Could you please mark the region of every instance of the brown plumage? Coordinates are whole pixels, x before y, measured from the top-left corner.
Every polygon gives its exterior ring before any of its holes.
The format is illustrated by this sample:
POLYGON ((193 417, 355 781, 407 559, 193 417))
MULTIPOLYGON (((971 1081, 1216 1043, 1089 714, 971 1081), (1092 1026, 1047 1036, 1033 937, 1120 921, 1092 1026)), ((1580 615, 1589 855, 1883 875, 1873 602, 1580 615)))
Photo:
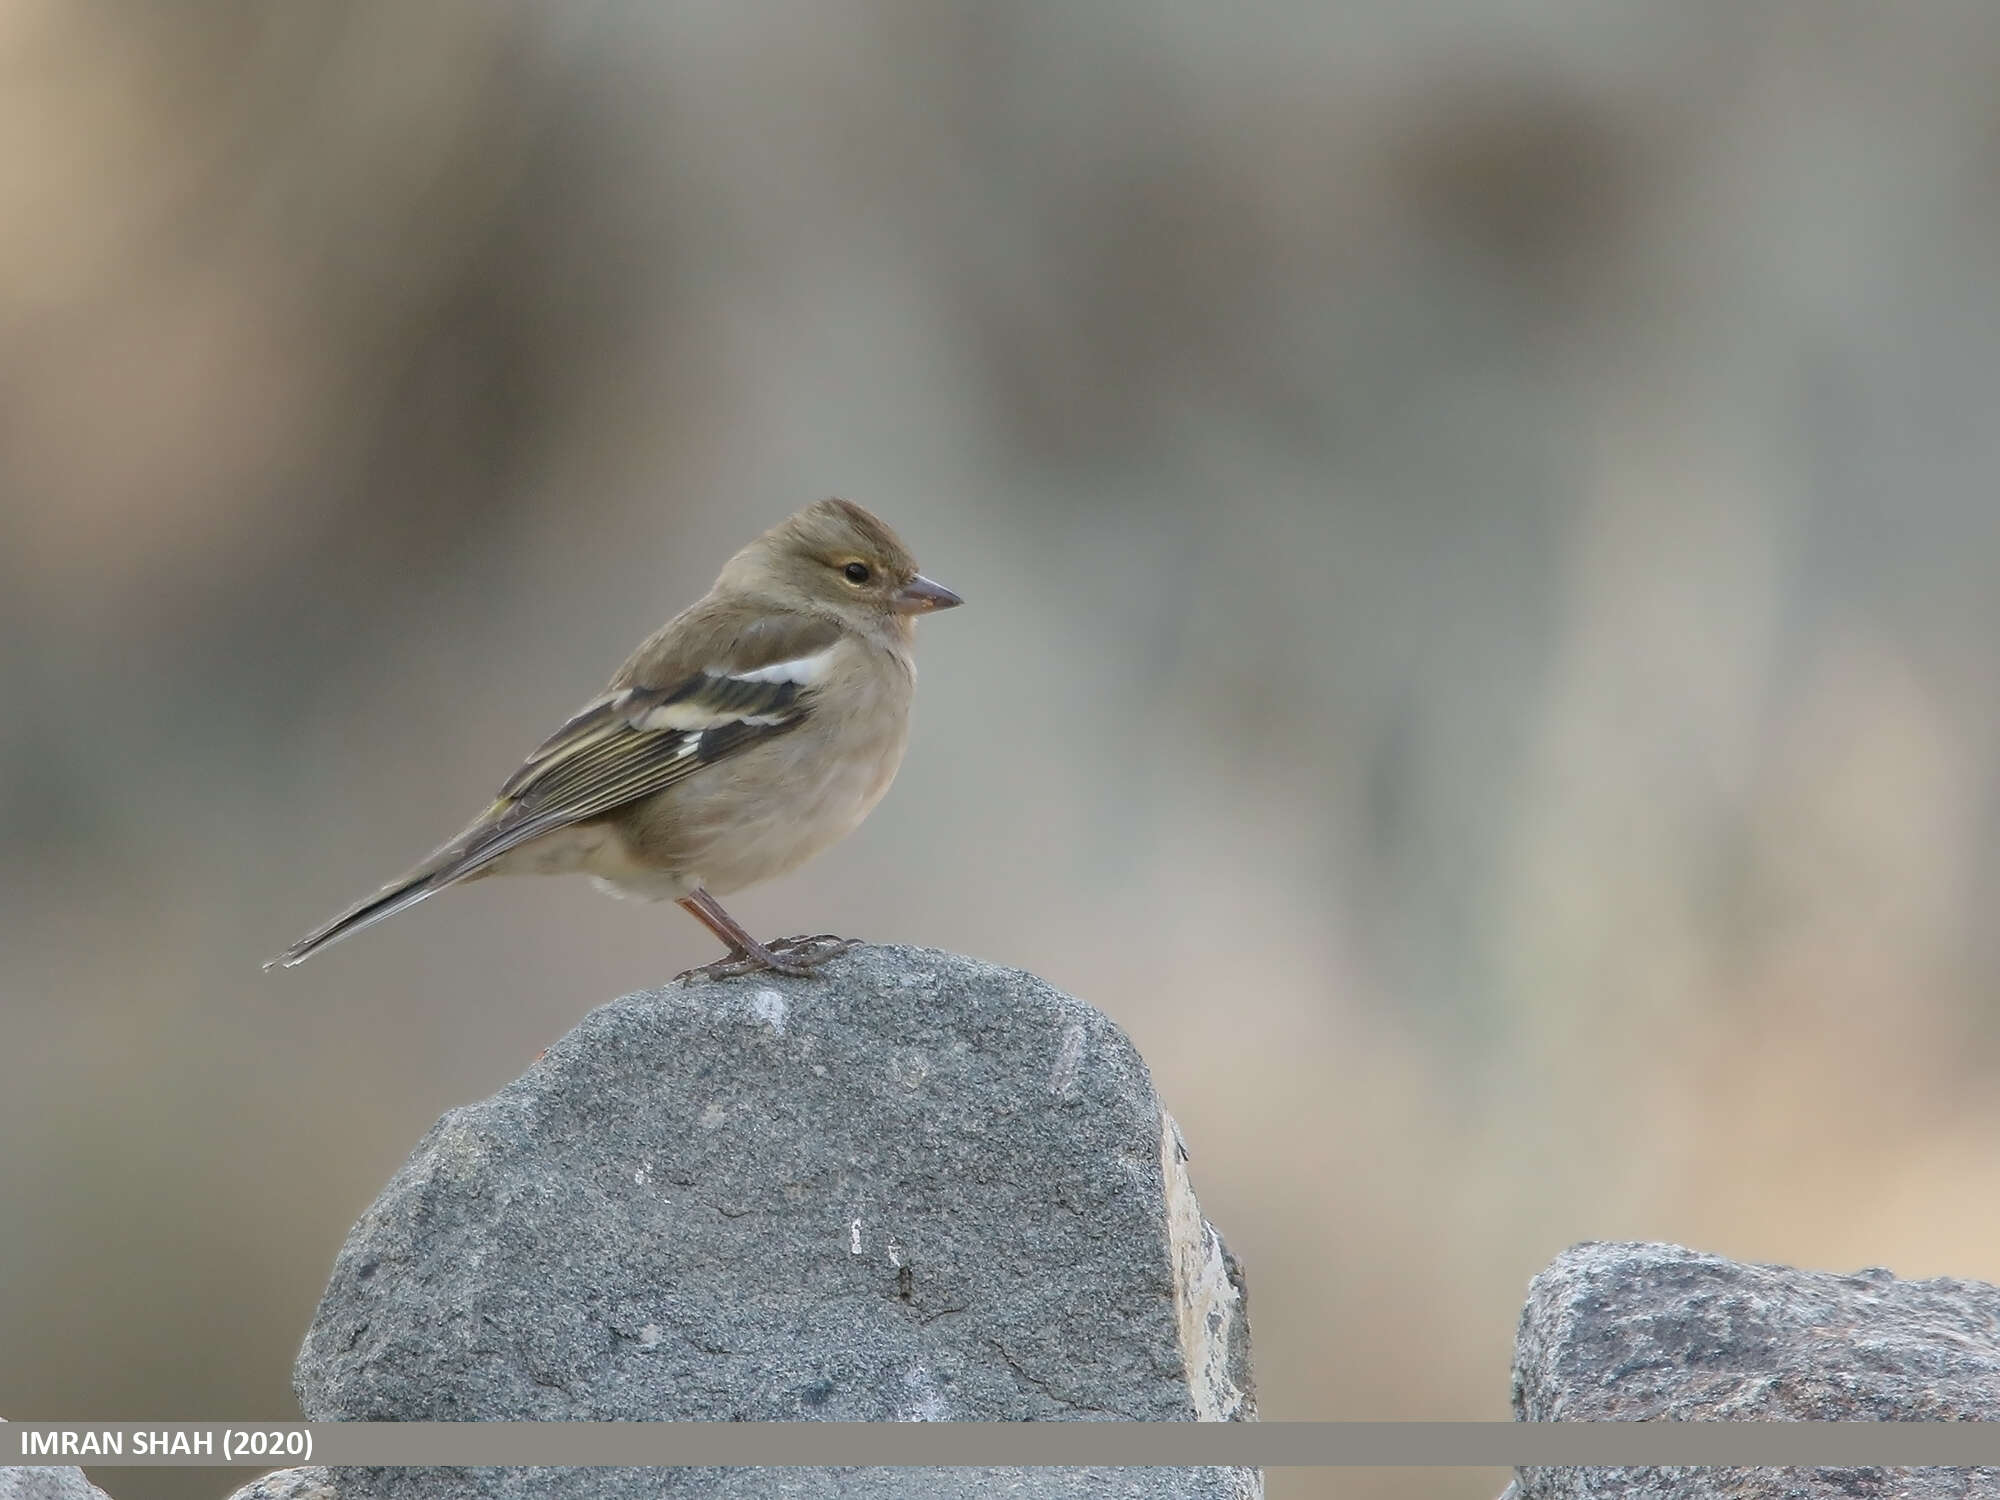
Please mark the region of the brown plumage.
POLYGON ((886 524, 851 502, 825 499, 758 537, 728 561, 710 592, 641 644, 596 698, 532 752, 484 813, 406 874, 292 946, 266 967, 295 965, 319 949, 459 882, 495 874, 583 872, 618 894, 675 899, 727 943, 739 965, 803 973, 833 949, 778 953, 752 939, 714 899, 793 869, 853 829, 888 789, 908 739, 914 615, 959 604, 958 597, 921 576, 907 550, 886 524))

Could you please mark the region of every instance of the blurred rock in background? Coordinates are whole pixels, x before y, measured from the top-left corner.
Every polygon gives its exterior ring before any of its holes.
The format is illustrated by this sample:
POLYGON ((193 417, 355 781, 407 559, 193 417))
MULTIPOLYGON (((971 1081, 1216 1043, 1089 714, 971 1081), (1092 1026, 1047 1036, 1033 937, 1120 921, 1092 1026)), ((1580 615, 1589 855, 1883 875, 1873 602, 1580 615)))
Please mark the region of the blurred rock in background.
MULTIPOLYGON (((0 1411, 35 1417, 293 1416, 285 1372, 345 1228, 442 1110, 489 1093, 594 1004, 713 956, 694 923, 558 881, 460 890, 288 975, 258 962, 441 838, 748 534, 819 494, 846 493, 885 514, 969 607, 926 633, 915 740, 898 787, 861 833, 738 913, 763 932, 831 929, 980 953, 1091 997, 1131 1032, 1195 1146, 1205 1205, 1256 1277, 1265 1418, 1504 1418, 1509 1340, 1528 1276, 1577 1239, 1668 1239, 1747 1259, 2000 1279, 2000 812, 1995 802, 2000 316, 2000 12, 1989 6, 1547 4, 640 7, 471 3, 146 8, 18 0, 0 17, 0 854, 0 1411)), ((1342 1495, 1491 1497, 1503 1473, 1344 1475, 1342 1495)), ((121 1500, 218 1495, 235 1477, 176 1470, 122 1479, 121 1500)), ((1278 1472, 1273 1500, 1324 1494, 1331 1476, 1278 1472)))
MULTIPOLYGON (((2000 1410, 2000 1287, 1956 1278, 1901 1280, 1879 1267, 1843 1275, 1745 1263, 1664 1243, 1585 1243, 1567 1249, 1533 1279, 1518 1330, 1512 1386, 1514 1416, 1524 1422, 1993 1422, 2000 1410)), ((1900 1500, 1958 1500, 1995 1493, 2000 1469, 1960 1467, 1739 1467, 1713 1466, 1522 1468, 1500 1500, 1845 1500, 1864 1495, 1895 1495, 1900 1500)))

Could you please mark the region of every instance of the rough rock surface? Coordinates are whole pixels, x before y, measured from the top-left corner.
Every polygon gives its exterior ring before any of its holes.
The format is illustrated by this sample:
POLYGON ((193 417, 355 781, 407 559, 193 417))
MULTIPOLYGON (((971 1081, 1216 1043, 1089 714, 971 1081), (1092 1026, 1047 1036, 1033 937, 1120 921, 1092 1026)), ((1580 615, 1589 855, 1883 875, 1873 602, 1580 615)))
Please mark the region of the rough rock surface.
POLYGON ((110 1500, 106 1493, 91 1483, 79 1467, 0 1466, 0 1500, 110 1500))
POLYGON ((338 1470, 313 1468, 279 1471, 236 1493, 231 1500, 339 1500, 382 1494, 450 1500, 626 1500, 637 1495, 669 1500, 946 1500, 1170 1500, 1189 1495, 1215 1500, 1259 1500, 1263 1487, 1256 1471, 1243 1469, 987 1468, 871 1469, 728 1468, 625 1469, 615 1468, 338 1470))
MULTIPOLYGON (((1242 1277, 1192 1197, 1177 1136, 1130 1041, 1101 1013, 1025 974, 926 949, 859 948, 807 978, 690 979, 602 1006, 496 1097, 449 1113, 420 1144, 343 1246, 294 1373, 304 1410, 313 1420, 638 1419, 863 1420, 1252 1419, 1242 1277)), ((1223 1470, 1104 1471, 1095 1488, 1071 1489, 1060 1471, 935 1471, 935 1483, 911 1489, 915 1471, 735 1471, 762 1487, 682 1469, 670 1490, 650 1471, 578 1470, 557 1492, 545 1470, 531 1488, 538 1494, 841 1494, 964 1493, 1204 1495, 1254 1494, 1255 1474, 1223 1470)), ((506 1470, 458 1473, 458 1493, 525 1494, 506 1470)), ((362 1471, 343 1471, 338 1491, 357 1494, 362 1471)))
MULTIPOLYGON (((105 1492, 93 1485, 80 1468, 72 1466, 0 1466, 0 1500, 110 1500, 105 1492)), ((0 1426, 7 1420, 0 1417, 0 1426)))
POLYGON ((339 1471, 315 1466, 273 1471, 235 1492, 230 1500, 340 1500, 340 1491, 337 1486, 339 1471))
MULTIPOLYGON (((1638 1420, 2000 1420, 2000 1287, 1960 1280, 1904 1281, 1881 1269, 1841 1275, 1746 1263, 1663 1244, 1589 1243, 1569 1249, 1534 1279, 1518 1332, 1513 1383, 1514 1414, 1523 1421, 1638 1420)), ((1574 1468, 1523 1469, 1509 1493, 1523 1500, 1707 1500, 1788 1500, 2000 1496, 2000 1469, 1910 1469, 1574 1468)))

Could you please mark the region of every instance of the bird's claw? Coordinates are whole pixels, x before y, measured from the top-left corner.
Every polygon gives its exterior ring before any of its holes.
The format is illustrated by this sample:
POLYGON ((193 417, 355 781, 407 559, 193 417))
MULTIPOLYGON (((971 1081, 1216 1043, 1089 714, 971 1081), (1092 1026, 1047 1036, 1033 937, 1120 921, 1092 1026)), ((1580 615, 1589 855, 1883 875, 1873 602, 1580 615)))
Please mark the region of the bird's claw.
POLYGON ((708 964, 690 968, 676 976, 676 980, 720 980, 773 970, 799 977, 811 971, 781 961, 771 962, 752 954, 736 953, 708 964))
POLYGON ((788 937, 760 947, 760 951, 736 953, 707 965, 686 970, 676 978, 726 979, 770 970, 793 977, 808 977, 824 962, 859 945, 860 941, 831 934, 788 937))
POLYGON ((807 954, 803 961, 810 967, 815 967, 828 960, 862 945, 862 940, 844 937, 829 933, 801 935, 781 939, 769 945, 770 952, 788 955, 807 954))

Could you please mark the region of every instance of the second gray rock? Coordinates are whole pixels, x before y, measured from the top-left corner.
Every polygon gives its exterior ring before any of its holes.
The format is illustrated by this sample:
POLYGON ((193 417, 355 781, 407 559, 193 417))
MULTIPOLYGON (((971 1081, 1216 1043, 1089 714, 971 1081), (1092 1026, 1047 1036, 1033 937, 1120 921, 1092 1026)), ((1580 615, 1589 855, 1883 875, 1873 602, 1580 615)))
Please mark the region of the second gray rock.
MULTIPOLYGON (((1906 1281, 1878 1269, 1842 1275, 1734 1261, 1668 1244, 1586 1243, 1569 1249, 1534 1279, 1520 1323, 1514 1371, 1514 1415, 1525 1421, 2000 1421, 2000 1287, 1960 1280, 1906 1281)), ((1958 1468, 1577 1468, 1524 1468, 1510 1500, 1950 1500, 2000 1495, 2000 1470, 1958 1468)))

